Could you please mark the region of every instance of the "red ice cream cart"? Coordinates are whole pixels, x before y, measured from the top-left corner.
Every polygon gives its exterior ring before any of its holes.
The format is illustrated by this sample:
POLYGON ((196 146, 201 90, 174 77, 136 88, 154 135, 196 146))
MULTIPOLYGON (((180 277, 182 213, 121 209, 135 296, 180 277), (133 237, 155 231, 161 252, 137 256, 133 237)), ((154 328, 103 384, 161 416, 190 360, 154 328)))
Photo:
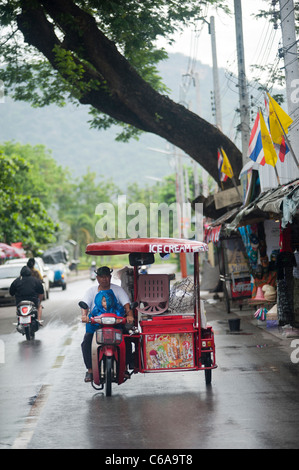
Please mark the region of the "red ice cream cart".
MULTIPOLYGON (((199 267, 199 253, 207 250, 207 244, 193 240, 164 238, 135 238, 137 239, 114 240, 89 244, 86 249, 86 253, 93 256, 129 254, 129 263, 133 268, 133 276, 132 301, 134 301, 134 331, 129 334, 123 334, 123 339, 132 342, 134 353, 134 364, 131 374, 183 371, 204 371, 206 384, 211 384, 212 369, 216 368, 214 334, 211 326, 201 325, 201 313, 199 267), (189 311, 173 311, 169 303, 171 289, 170 284, 170 278, 168 274, 141 274, 139 269, 141 265, 153 264, 156 256, 164 256, 171 253, 192 253, 194 257, 194 268, 193 279, 188 294, 191 299, 189 311)), ((120 364, 112 364, 108 360, 110 369, 108 375, 104 365, 101 374, 98 369, 99 361, 93 361, 94 375, 94 385, 104 386, 108 382, 108 388, 111 394, 111 382, 122 383, 126 380, 120 358, 123 350, 119 344, 119 350, 112 360, 120 364)))

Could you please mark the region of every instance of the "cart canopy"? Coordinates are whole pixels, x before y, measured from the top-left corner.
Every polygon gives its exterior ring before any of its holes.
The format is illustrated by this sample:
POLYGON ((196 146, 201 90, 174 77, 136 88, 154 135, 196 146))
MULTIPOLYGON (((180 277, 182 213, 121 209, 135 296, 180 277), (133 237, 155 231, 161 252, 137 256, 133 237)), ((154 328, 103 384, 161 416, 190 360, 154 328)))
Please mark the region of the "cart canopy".
POLYGON ((136 252, 145 253, 157 253, 161 254, 178 253, 190 253, 206 251, 208 250, 207 244, 198 241, 192 240, 169 238, 137 238, 131 239, 113 240, 89 244, 86 248, 86 254, 93 255, 109 255, 113 254, 117 255, 122 254, 127 254, 136 252))

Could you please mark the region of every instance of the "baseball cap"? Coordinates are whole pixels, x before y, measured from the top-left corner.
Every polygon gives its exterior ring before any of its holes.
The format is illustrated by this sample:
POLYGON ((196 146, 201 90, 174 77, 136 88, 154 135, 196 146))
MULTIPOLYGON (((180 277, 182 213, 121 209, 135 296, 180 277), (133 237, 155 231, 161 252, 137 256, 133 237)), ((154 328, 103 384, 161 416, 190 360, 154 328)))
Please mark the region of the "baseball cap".
POLYGON ((103 266, 99 268, 95 271, 98 277, 99 276, 110 276, 110 275, 113 271, 113 269, 110 269, 110 268, 106 266, 103 266))

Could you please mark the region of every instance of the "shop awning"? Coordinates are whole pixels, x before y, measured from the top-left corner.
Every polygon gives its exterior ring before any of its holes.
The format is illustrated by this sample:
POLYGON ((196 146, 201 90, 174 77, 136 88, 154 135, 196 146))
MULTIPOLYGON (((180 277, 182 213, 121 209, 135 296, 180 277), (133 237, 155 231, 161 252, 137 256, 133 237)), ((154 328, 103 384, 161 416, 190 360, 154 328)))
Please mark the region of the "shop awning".
POLYGON ((205 227, 204 239, 205 243, 214 242, 218 242, 220 238, 220 234, 222 226, 226 223, 233 220, 239 210, 238 206, 237 208, 232 209, 205 227))
POLYGON ((205 228, 204 238, 204 242, 206 243, 213 242, 218 242, 220 237, 221 225, 217 225, 219 226, 213 227, 209 226, 205 228))
POLYGON ((277 218, 281 219, 283 228, 294 219, 292 218, 298 215, 299 205, 299 180, 297 180, 262 193, 252 202, 246 207, 240 210, 233 220, 226 224, 225 230, 227 234, 229 234, 238 227, 255 223, 262 220, 277 218))

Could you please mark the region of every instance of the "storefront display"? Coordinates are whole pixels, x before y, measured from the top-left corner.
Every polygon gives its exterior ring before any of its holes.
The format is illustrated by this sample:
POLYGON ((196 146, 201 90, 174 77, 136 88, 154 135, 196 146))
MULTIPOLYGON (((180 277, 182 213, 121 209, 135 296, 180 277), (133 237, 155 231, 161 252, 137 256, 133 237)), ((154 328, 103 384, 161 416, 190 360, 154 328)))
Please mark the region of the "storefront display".
POLYGON ((259 267, 254 273, 254 281, 252 293, 252 298, 256 298, 258 288, 262 288, 266 285, 276 288, 276 286, 277 274, 275 270, 270 271, 268 257, 264 257, 262 264, 259 267))
MULTIPOLYGON (((278 325, 282 326, 289 325, 298 327, 299 323, 299 179, 287 183, 258 194, 244 200, 243 205, 233 219, 224 221, 220 239, 222 243, 224 272, 220 271, 220 277, 224 284, 223 290, 225 299, 227 290, 231 296, 233 284, 234 272, 242 266, 243 262, 239 256, 240 250, 233 245, 237 230, 241 236, 245 249, 247 266, 251 276, 252 286, 251 298, 247 302, 256 308, 255 317, 262 320, 266 319, 268 309, 276 305, 275 312, 271 310, 271 316, 277 316, 278 325)), ((273 317, 271 320, 276 321, 273 317)))

